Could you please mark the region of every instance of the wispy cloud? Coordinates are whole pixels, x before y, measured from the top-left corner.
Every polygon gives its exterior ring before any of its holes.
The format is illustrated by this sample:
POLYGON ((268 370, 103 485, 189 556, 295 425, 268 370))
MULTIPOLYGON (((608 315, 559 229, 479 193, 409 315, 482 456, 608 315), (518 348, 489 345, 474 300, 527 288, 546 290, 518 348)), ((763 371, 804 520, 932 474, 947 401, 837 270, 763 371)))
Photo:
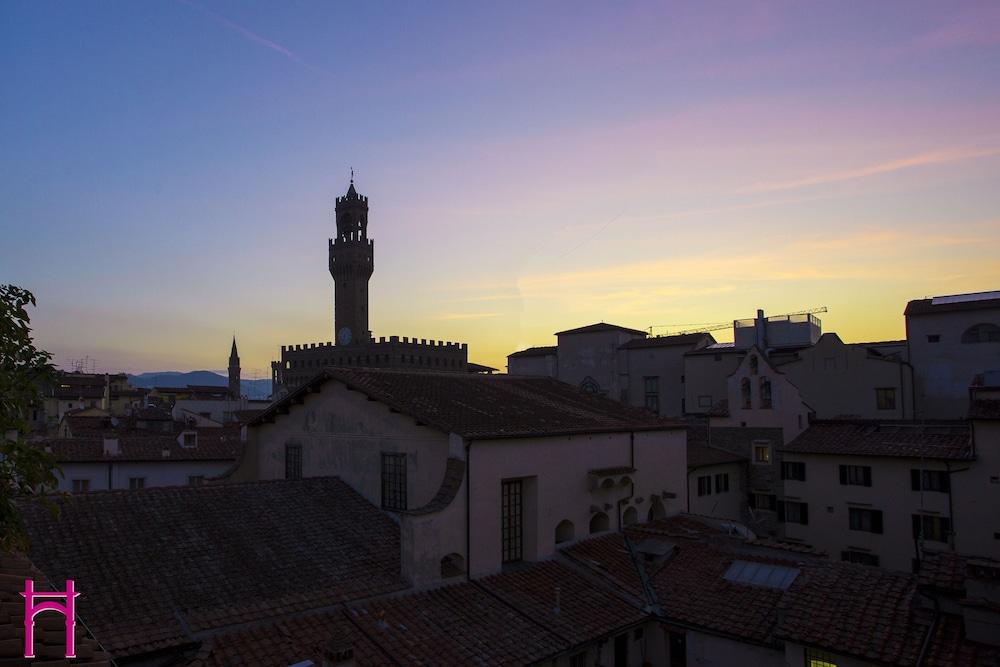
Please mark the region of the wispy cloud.
POLYGON ((500 314, 491 312, 489 313, 450 313, 437 315, 434 319, 444 321, 475 320, 478 319, 485 319, 497 317, 500 314))
POLYGON ((276 52, 297 63, 311 67, 302 61, 300 57, 288 48, 277 42, 266 38, 239 24, 191 0, 176 0, 197 10, 217 23, 235 32, 251 42, 276 52))
POLYGON ((755 193, 787 190, 859 179, 925 166, 949 163, 1000 155, 1000 148, 952 148, 933 151, 853 169, 830 172, 802 178, 768 183, 760 183, 737 191, 741 193, 755 193))

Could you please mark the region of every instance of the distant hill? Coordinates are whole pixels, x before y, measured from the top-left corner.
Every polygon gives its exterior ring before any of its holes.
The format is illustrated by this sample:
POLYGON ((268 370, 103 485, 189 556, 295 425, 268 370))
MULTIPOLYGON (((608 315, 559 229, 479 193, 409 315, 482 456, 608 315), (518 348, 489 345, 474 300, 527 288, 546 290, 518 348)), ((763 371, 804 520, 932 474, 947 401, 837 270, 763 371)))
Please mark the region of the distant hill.
MULTIPOLYGON (((157 372, 148 372, 135 375, 128 375, 128 380, 133 386, 142 388, 165 387, 183 387, 189 385, 218 386, 228 386, 228 378, 221 374, 205 370, 186 372, 167 371, 157 372)), ((241 392, 249 398, 267 398, 271 393, 271 382, 269 378, 254 380, 241 379, 241 392)))

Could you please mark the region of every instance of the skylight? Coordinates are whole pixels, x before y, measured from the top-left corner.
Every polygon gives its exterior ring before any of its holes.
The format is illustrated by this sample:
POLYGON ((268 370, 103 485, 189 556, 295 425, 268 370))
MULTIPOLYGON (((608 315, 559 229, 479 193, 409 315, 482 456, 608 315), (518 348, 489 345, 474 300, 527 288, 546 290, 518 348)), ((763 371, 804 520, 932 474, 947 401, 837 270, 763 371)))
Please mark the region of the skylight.
POLYGON ((724 579, 735 583, 765 587, 785 590, 790 586, 801 571, 797 568, 793 568, 765 563, 738 560, 733 562, 725 574, 724 579))

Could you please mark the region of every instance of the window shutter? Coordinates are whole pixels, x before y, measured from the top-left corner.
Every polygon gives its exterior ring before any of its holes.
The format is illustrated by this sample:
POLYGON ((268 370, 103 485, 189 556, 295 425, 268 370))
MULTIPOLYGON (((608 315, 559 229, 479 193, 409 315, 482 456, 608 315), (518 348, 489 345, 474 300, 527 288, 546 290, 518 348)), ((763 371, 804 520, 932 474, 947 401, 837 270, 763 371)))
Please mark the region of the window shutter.
POLYGON ((942 480, 941 489, 944 492, 950 492, 950 474, 947 472, 941 472, 940 475, 942 480))
POLYGON ((806 464, 803 462, 798 466, 800 474, 800 480, 802 481, 806 481, 806 464))
POLYGON ((921 523, 921 516, 916 514, 912 516, 912 533, 914 539, 918 539, 920 535, 921 523))
POLYGON ((867 488, 872 486, 872 474, 871 467, 866 467, 862 470, 864 470, 864 484, 867 488))
POLYGON ((804 525, 808 525, 808 503, 801 503, 801 523, 804 525))
POLYGON ((756 495, 752 493, 750 493, 748 497, 748 506, 752 509, 756 509, 756 495))
POLYGON ((873 511, 872 516, 872 528, 874 533, 883 534, 883 517, 881 511, 873 511))
POLYGON ((950 518, 941 518, 942 536, 943 540, 948 541, 951 530, 950 522, 950 518))
POLYGON ((781 501, 777 503, 777 520, 781 523, 785 522, 785 501, 781 501))
POLYGON ((921 474, 920 470, 915 469, 911 469, 911 489, 915 491, 919 491, 921 484, 921 474))
POLYGON ((839 467, 840 485, 847 485, 847 465, 840 465, 839 467))

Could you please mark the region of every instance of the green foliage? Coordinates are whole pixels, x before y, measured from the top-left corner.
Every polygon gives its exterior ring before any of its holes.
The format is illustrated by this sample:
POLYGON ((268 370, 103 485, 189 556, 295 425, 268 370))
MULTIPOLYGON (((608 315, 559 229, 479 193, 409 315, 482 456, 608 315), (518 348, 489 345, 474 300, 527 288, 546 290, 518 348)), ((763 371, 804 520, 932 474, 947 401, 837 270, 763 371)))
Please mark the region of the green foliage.
MULTIPOLYGON (((35 305, 35 299, 31 292, 13 285, 0 285, 0 550, 26 549, 28 542, 21 513, 16 501, 19 496, 42 493, 57 486, 57 468, 53 457, 39 448, 29 445, 23 438, 29 428, 27 417, 31 407, 40 401, 40 385, 54 381, 54 368, 51 363, 51 354, 34 348, 27 307, 35 305)), ((47 505, 54 510, 56 505, 48 500, 47 505)))

